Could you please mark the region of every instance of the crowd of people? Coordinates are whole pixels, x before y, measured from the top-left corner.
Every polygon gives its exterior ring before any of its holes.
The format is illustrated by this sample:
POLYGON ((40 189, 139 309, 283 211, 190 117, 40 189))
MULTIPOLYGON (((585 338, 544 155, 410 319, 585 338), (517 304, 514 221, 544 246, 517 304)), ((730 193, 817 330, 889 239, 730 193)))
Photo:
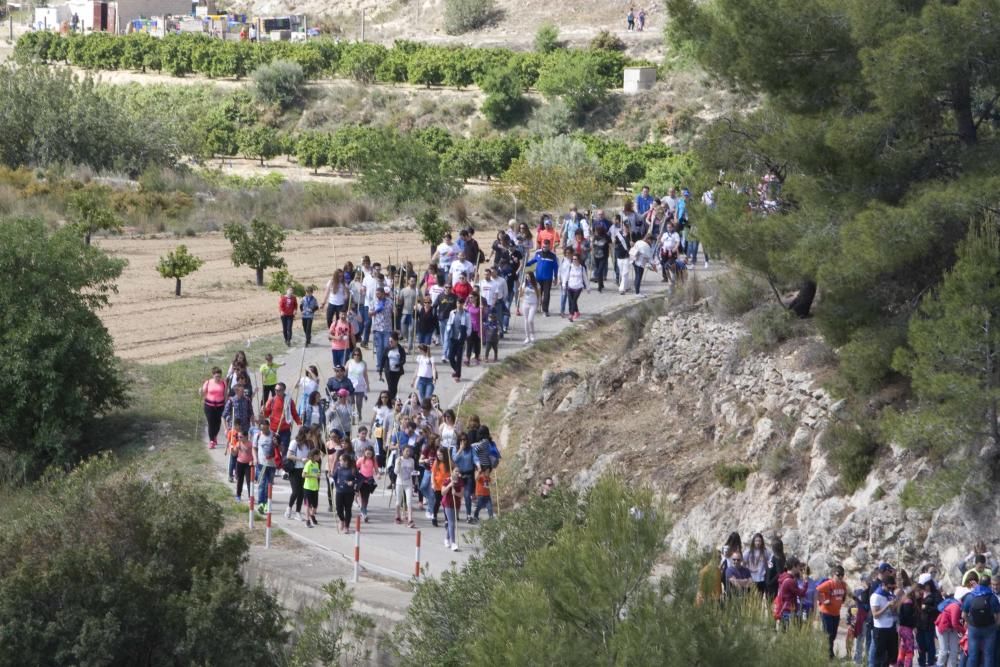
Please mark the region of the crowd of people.
POLYGON ((846 626, 844 655, 855 663, 875 667, 897 666, 1000 667, 997 645, 1000 631, 1000 568, 984 543, 977 543, 956 571, 958 586, 945 583, 934 563, 923 563, 917 572, 908 572, 883 561, 852 590, 845 580, 843 566, 835 565, 827 572, 815 574, 794 556, 786 556, 781 538, 774 537, 768 547, 761 532, 754 534, 746 546, 734 531, 720 550, 720 561, 708 563, 700 573, 699 604, 709 600, 726 601, 748 595, 757 595, 769 604, 778 629, 784 629, 791 623, 818 623, 827 636, 830 659, 835 657, 834 648, 842 621, 846 626))
POLYGON ((280 364, 268 353, 259 367, 252 369, 244 352, 237 353, 226 372, 216 367, 201 388, 210 449, 223 444, 229 453, 229 475, 237 502, 250 495, 251 477, 257 485, 257 507, 266 510, 267 488, 279 475, 292 489, 286 514, 315 526, 320 491, 325 479, 329 511, 336 511, 341 531, 348 531, 355 502, 367 522, 369 496, 382 483, 394 497, 397 523, 413 526, 413 512, 422 510, 436 527, 443 512, 448 546, 457 549, 454 527, 463 508, 466 522, 493 515, 492 483, 501 455, 487 428, 474 417, 459 425, 453 412, 442 409, 435 391, 439 381, 439 363, 449 363, 452 381, 461 381, 464 366, 498 361, 500 340, 511 334, 512 318, 522 318, 525 345, 535 341, 535 318, 554 316, 553 287, 558 288, 559 314, 573 322, 581 317, 583 294, 594 286, 603 293, 611 268, 619 293, 641 295, 644 273, 659 269, 663 280, 678 283, 697 259, 700 245, 690 236, 690 192, 671 189, 663 198, 653 197, 647 187, 609 220, 604 210, 579 211, 574 206, 561 219, 544 213, 535 228, 511 220, 487 248, 481 246, 472 228, 444 235, 424 271, 417 272, 410 261, 384 266, 367 256, 336 269, 317 299, 317 290, 307 289, 301 299, 290 289, 277 300, 284 344, 293 345, 295 318, 301 321, 304 347, 312 345, 314 319, 325 316, 333 368, 325 382, 317 365, 302 366, 293 387, 279 381, 280 364), (400 386, 409 359, 416 359, 407 398, 400 386), (366 405, 377 378, 384 385, 370 409, 366 405))

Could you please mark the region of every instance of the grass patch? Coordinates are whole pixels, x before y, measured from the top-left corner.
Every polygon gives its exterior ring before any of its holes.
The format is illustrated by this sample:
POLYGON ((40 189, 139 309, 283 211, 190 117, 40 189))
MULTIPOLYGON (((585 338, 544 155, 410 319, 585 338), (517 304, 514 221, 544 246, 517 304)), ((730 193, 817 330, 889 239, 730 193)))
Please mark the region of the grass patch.
POLYGON ((905 485, 900 496, 900 504, 903 509, 915 509, 930 514, 961 493, 972 471, 972 466, 966 463, 951 466, 938 468, 933 474, 923 478, 910 480, 905 485))
POLYGON ((760 350, 767 350, 772 349, 789 338, 793 337, 795 330, 794 316, 783 306, 776 304, 770 304, 753 310, 747 317, 747 323, 753 345, 760 350))
POLYGON ((746 480, 755 469, 745 464, 739 463, 732 464, 720 463, 715 466, 714 473, 717 481, 724 486, 739 491, 743 491, 746 487, 746 480))

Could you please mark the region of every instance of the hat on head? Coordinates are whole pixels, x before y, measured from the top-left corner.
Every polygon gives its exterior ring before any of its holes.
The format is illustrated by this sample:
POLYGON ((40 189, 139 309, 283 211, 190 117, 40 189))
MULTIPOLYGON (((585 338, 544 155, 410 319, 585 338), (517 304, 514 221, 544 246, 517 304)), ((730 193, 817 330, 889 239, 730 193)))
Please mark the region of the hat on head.
POLYGON ((334 369, 335 371, 340 370, 345 370, 345 368, 342 364, 338 364, 334 366, 334 369))
POLYGON ((918 576, 917 583, 923 586, 932 581, 932 575, 929 573, 923 573, 918 576))
POLYGON ((349 396, 350 392, 345 388, 342 388, 337 391, 337 395, 340 397, 344 397, 349 396))
POLYGON ((508 220, 508 226, 512 226, 511 227, 515 226, 516 222, 517 221, 513 218, 512 218, 508 220))
POLYGON ((881 572, 894 571, 894 568, 887 562, 882 562, 878 567, 878 571, 881 572))

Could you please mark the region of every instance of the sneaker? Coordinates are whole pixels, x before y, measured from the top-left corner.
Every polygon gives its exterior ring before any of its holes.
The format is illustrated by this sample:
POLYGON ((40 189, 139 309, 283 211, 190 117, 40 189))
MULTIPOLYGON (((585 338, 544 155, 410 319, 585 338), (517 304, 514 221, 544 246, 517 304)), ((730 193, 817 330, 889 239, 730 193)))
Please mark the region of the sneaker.
POLYGON ((408 525, 409 528, 416 528, 416 526, 414 522, 413 521, 409 521, 407 525, 408 525))
POLYGON ((367 514, 365 514, 364 516, 363 514, 363 519, 364 523, 368 523, 369 522, 369 518, 367 514))
POLYGON ((261 514, 266 514, 266 504, 258 504, 257 507, 257 511, 261 514))
POLYGON ((449 548, 451 544, 450 540, 446 537, 443 542, 445 547, 448 548, 449 548))
POLYGON ((312 528, 314 525, 311 521, 307 520, 306 525, 308 528, 312 528))
POLYGON ((533 334, 530 338, 530 342, 532 343, 536 342, 536 339, 534 335, 533 334))
POLYGON ((235 497, 236 504, 242 504, 242 500, 241 496, 237 495, 235 497))
POLYGON ((287 472, 285 473, 283 473, 282 479, 284 480, 288 480, 289 478, 289 476, 287 472))
POLYGON ((395 522, 396 524, 400 525, 403 523, 400 517, 398 516, 396 517, 395 518, 395 522))
POLYGON ((709 262, 706 260, 704 263, 703 267, 704 269, 708 269, 709 267, 709 262))
POLYGON ((432 525, 433 527, 437 527, 439 526, 438 521, 436 518, 432 518, 432 525))
POLYGON ((457 543, 452 543, 450 549, 454 552, 458 552, 459 550, 457 543))
POLYGON ((530 337, 524 339, 523 344, 528 345, 531 341, 530 337))
POLYGON ((290 507, 285 509, 284 516, 286 519, 290 519, 292 515, 292 511, 290 507))
POLYGON ((430 519, 434 519, 434 515, 432 511, 428 510, 425 513, 426 518, 430 519))
POLYGON ((228 479, 229 479, 229 483, 235 483, 235 477, 231 475, 230 475, 228 479))
POLYGON ((294 519, 298 521, 302 521, 303 519, 303 517, 300 512, 295 512, 294 517, 294 519))
POLYGON ((216 449, 217 445, 216 441, 212 440, 214 441, 210 441, 208 447, 210 449, 216 449))

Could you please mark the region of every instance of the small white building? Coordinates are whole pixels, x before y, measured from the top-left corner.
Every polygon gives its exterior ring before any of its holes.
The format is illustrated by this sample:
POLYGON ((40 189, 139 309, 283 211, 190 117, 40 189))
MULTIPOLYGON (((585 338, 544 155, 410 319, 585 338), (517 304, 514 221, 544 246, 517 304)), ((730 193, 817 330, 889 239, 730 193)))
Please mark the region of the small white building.
POLYGON ((623 86, 625 94, 632 94, 651 89, 656 81, 656 75, 657 71, 655 67, 624 67, 623 86))

